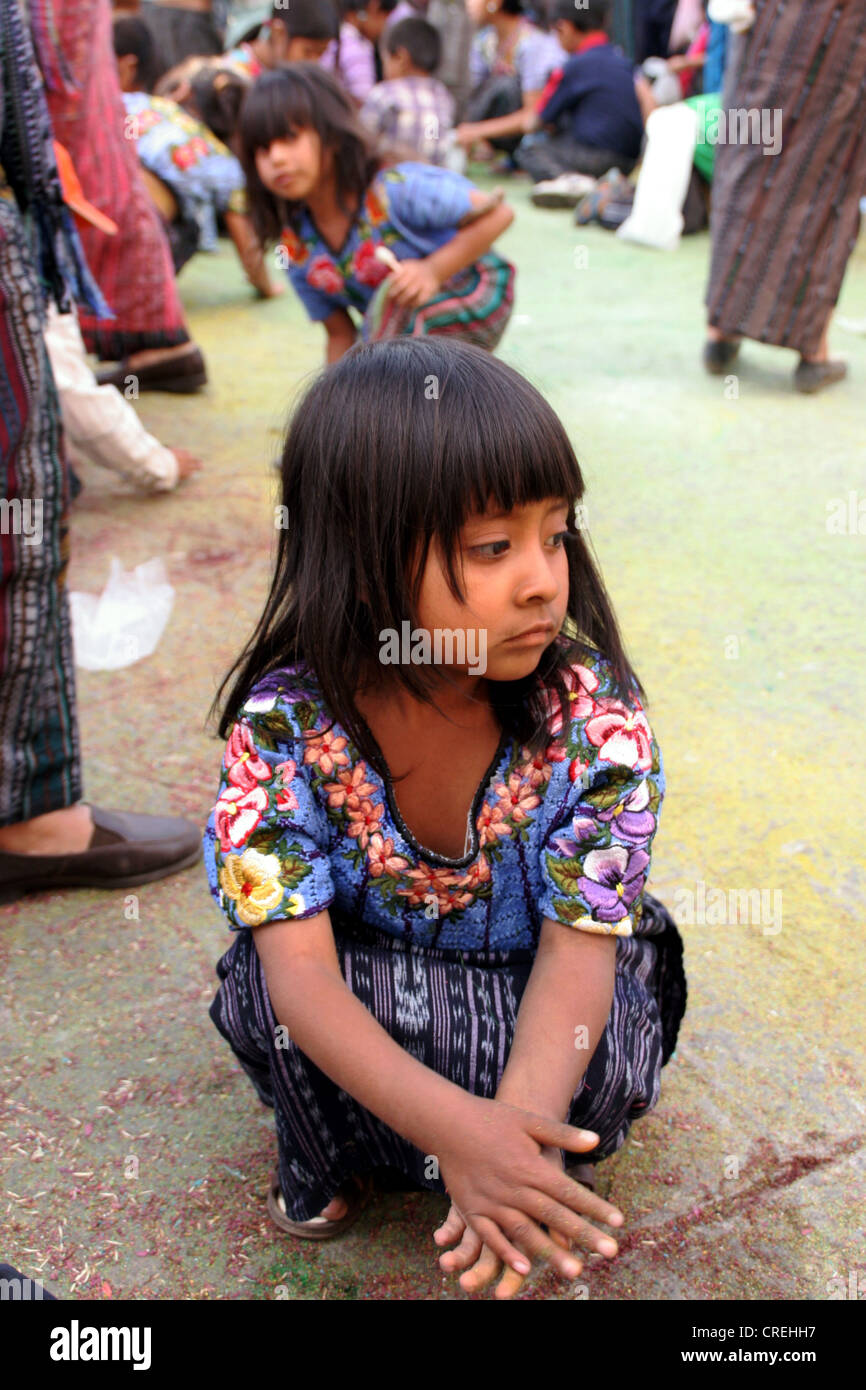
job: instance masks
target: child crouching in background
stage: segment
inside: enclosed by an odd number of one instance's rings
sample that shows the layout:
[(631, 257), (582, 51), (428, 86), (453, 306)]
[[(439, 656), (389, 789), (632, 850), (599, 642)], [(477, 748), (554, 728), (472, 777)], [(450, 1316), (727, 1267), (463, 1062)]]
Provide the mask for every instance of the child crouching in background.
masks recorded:
[(332, 76), (313, 64), (289, 64), (260, 77), (244, 102), (239, 129), (241, 153), (253, 226), (264, 246), (280, 241), (288, 276), (312, 321), (322, 323), (327, 333), (327, 362), (336, 361), (356, 342), (358, 327), (365, 342), (401, 336), (448, 335), (490, 350), (498, 344), (512, 310), (515, 267), (490, 248), (513, 220), (512, 210), (456, 172), (412, 161), (394, 162), (361, 125), (349, 98)]

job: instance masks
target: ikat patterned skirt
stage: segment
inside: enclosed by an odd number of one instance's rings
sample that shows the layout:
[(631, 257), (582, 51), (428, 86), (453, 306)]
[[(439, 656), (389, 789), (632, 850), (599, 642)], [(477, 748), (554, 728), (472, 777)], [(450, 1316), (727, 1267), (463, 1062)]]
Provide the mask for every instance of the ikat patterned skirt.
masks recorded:
[[(423, 1154), (329, 1080), (277, 1026), (251, 930), (240, 930), (216, 968), (221, 984), (209, 1012), (214, 1024), (229, 1043), (262, 1102), (275, 1110), (280, 1178), (289, 1219), (305, 1222), (318, 1214), (352, 1175), (384, 1169), (397, 1170), (409, 1187), (446, 1194), (441, 1178), (425, 1176), (431, 1167)], [(465, 952), (415, 947), (401, 938), (332, 916), (337, 952), (347, 986), (402, 1048), (473, 1095), (494, 1097), (512, 1043), (518, 1009), (534, 961), (531, 951)], [(687, 1000), (682, 941), (674, 921), (661, 903), (646, 893), (636, 935), (618, 938), (614, 999), (606, 1028), (570, 1109), (568, 1122), (600, 1134), (599, 1146), (579, 1160), (594, 1163), (621, 1148), (633, 1120), (648, 1112), (659, 1101), (661, 1069), (673, 1053)]]

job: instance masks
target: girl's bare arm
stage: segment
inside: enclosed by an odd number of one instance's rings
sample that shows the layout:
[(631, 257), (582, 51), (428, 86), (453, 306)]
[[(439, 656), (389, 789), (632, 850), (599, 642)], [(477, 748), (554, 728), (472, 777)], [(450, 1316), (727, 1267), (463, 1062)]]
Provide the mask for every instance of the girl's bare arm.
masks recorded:
[[(514, 221), (514, 210), (504, 203), (500, 204), (474, 219), (470, 224), (457, 231), (452, 239), (425, 259), (442, 285), (459, 271), (472, 264), (487, 252), (497, 238)], [(479, 193), (478, 198), (487, 196)]]
[(228, 210), (225, 215), (226, 228), (234, 244), (246, 275), (249, 281), (262, 297), (272, 297), (279, 292), (271, 282), (265, 261), (263, 248), (253, 229), (250, 219), (244, 214)]
[(545, 918), (536, 956), (520, 1006), (513, 1043), (496, 1096), (499, 1100), (561, 1120), (567, 1115), (572, 1098), (605, 1029), (613, 1000), (616, 950), (616, 937), (584, 932)]
[(390, 1127), (428, 1154), (437, 1154), (444, 1147), (445, 1137), (474, 1098), (407, 1053), (387, 1032), (347, 987), (341, 972), (328, 911), (304, 920), (278, 920), (254, 929), (254, 942), (263, 966), (268, 991), (276, 1019), (287, 1028), (294, 1042), (328, 1077)]

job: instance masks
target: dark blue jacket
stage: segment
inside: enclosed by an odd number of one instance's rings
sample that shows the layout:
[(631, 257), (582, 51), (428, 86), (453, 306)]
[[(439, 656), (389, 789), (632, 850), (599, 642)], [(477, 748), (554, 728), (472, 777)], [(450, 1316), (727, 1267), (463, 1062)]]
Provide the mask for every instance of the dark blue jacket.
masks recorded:
[(560, 82), (540, 112), (540, 119), (546, 125), (555, 125), (560, 133), (567, 133), (582, 144), (615, 152), (629, 158), (637, 158), (641, 146), (643, 123), (634, 85), (634, 67), (618, 48), (606, 42), (573, 56), (564, 65)]

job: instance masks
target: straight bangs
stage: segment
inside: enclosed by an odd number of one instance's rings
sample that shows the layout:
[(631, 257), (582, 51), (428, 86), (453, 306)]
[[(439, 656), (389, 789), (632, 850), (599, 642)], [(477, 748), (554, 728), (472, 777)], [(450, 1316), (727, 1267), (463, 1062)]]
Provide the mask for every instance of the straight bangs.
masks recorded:
[(258, 150), (268, 150), (272, 143), (308, 129), (316, 131), (323, 151), (333, 149), (338, 200), (343, 208), (347, 195), (362, 196), (381, 163), (376, 143), (360, 123), (352, 103), (334, 77), (314, 62), (284, 63), (262, 74), (250, 87), (241, 109), (238, 127), (241, 163), (245, 177), (249, 211), (256, 232), (265, 246), (277, 242), (286, 225), (298, 230), (304, 204), (276, 197), (261, 181), (255, 164)]
[[(224, 681), (218, 699), (228, 687), (220, 730), (225, 736), (252, 688), (268, 674), (297, 664), (313, 675), (331, 712), (369, 762), (378, 766), (377, 753), (355, 703), (356, 691), (383, 680), (380, 633), (406, 622), (419, 627), (417, 604), (426, 564), (435, 548), (442, 559), (454, 598), (463, 602), (461, 533), (468, 517), (486, 510), (501, 511), (554, 498), (577, 504), (585, 492), (581, 470), (561, 421), (540, 393), (516, 371), (483, 350), (433, 336), (358, 345), (315, 379), (296, 409), (287, 431), (282, 462), (282, 499), (289, 525), (280, 531), (275, 575), (265, 612), (244, 653)], [(613, 610), (582, 528), (570, 508), (568, 526), (569, 592), (565, 633), (546, 648), (535, 671), (517, 682), (488, 682), (490, 698), (504, 732), (512, 733), (535, 754), (549, 746), (548, 701), (554, 692), (567, 709), (566, 671), (596, 651), (609, 659), (620, 697), (642, 689), (625, 655)], [(430, 704), (449, 677), (448, 669), (411, 664), (388, 667), (388, 676), (416, 698)]]

